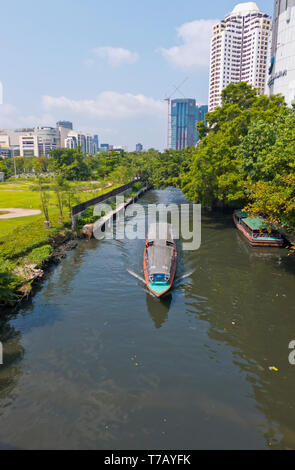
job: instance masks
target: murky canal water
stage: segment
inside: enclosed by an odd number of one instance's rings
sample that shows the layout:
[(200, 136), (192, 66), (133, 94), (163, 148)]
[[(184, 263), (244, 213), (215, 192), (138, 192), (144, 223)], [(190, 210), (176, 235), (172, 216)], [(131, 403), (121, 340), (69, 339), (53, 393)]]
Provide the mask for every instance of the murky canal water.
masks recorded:
[[(288, 345), (295, 337), (295, 261), (290, 258), (286, 250), (250, 248), (234, 227), (231, 217), (220, 214), (209, 214), (202, 217), (202, 247), (196, 252), (181, 252), (177, 277), (192, 273), (162, 302), (150, 296), (140, 281), (129, 274), (128, 269), (142, 276), (143, 240), (130, 241), (126, 240), (84, 241), (57, 267), (51, 271), (35, 297), (17, 315), (6, 318), (0, 325), (0, 339), (4, 345), (4, 365), (0, 367), (0, 448), (42, 449), (234, 449), (295, 448), (295, 367), (288, 363)], [(185, 203), (182, 192), (174, 189), (148, 192), (139, 202), (144, 206), (151, 203)]]

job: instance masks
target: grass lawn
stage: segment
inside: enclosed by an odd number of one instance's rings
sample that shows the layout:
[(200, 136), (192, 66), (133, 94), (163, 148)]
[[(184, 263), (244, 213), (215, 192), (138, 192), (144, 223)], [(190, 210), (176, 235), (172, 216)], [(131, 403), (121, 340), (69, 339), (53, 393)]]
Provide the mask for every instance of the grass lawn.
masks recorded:
[[(56, 195), (53, 191), (49, 191), (50, 196), (49, 205), (49, 216), (52, 228), (49, 229), (44, 226), (44, 216), (43, 214), (21, 218), (9, 219), (0, 219), (0, 272), (1, 270), (1, 264), (7, 267), (7, 262), (14, 266), (22, 263), (24, 259), (28, 257), (30, 251), (50, 243), (52, 236), (62, 230), (63, 226), (58, 221), (59, 214)], [(42, 211), (40, 197), (40, 193), (32, 190), (33, 183), (19, 181), (16, 183), (7, 182), (0, 185), (0, 209), (11, 208), (38, 209)], [(120, 185), (116, 185), (100, 190), (99, 189), (90, 190), (94, 186), (91, 182), (82, 183), (72, 183), (73, 187), (77, 190), (74, 197), (73, 205), (89, 200), (107, 192)], [(69, 222), (68, 208), (64, 206), (64, 222), (68, 224)], [(96, 183), (95, 188), (100, 185)]]
[[(50, 195), (49, 206), (49, 217), (51, 224), (51, 229), (45, 227), (43, 214), (21, 218), (9, 219), (0, 219), (0, 314), (2, 305), (6, 305), (14, 302), (17, 292), (29, 293), (31, 285), (25, 273), (31, 263), (42, 267), (52, 252), (57, 238), (62, 242), (65, 238), (72, 235), (68, 211), (68, 207), (64, 207), (64, 224), (59, 224), (59, 214), (56, 195), (53, 191), (48, 191)], [(0, 184), (0, 209), (11, 208), (36, 209), (42, 210), (39, 192), (32, 191), (34, 184), (22, 181), (10, 182)], [(89, 200), (111, 191), (122, 184), (111, 185), (101, 190), (99, 183), (86, 182), (88, 183), (71, 183), (75, 190), (73, 205)]]

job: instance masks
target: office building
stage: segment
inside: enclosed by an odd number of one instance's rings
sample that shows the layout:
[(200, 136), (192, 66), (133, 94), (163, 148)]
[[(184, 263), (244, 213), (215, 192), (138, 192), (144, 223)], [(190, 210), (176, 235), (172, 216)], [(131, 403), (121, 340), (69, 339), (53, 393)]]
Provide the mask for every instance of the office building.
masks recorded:
[(198, 138), (196, 127), (197, 117), (196, 99), (175, 99), (171, 101), (171, 145), (172, 149), (179, 150), (188, 147), (192, 147), (196, 145)]
[(284, 97), (286, 102), (289, 106), (295, 103), (295, 0), (275, 0), (274, 5), (273, 33), (272, 37), (271, 56), (268, 81), (266, 91), (269, 94), (276, 94), (281, 93)]
[(269, 49), (269, 39), (271, 34), (272, 20), (268, 15), (261, 12), (255, 2), (239, 3), (228, 16), (213, 27), (213, 34), (211, 44), (210, 67), (209, 98), (209, 112), (221, 105), (221, 96), (222, 90), (232, 83), (236, 84), (242, 81), (248, 82), (257, 88), (259, 94), (264, 94), (267, 76)]
[(93, 141), (95, 146), (95, 150), (94, 154), (95, 153), (99, 152), (99, 137), (98, 135), (94, 135), (93, 137)]
[(60, 127), (65, 128), (71, 130), (73, 130), (73, 123), (69, 121), (59, 121), (56, 123), (56, 127), (58, 128)]
[(0, 144), (0, 159), (2, 159), (11, 158), (12, 156), (12, 151), (10, 147), (6, 146), (1, 146)]
[(136, 146), (136, 152), (142, 152), (143, 150), (143, 145), (140, 143), (139, 142)]
[[(206, 123), (206, 119), (205, 117), (208, 112), (208, 105), (198, 105), (196, 108), (196, 126), (197, 124), (197, 123), (203, 121)], [(197, 142), (199, 139), (198, 130), (197, 132), (196, 130), (197, 134)]]
[(38, 155), (48, 156), (50, 155), (50, 151), (60, 147), (60, 135), (58, 129), (49, 127), (41, 127), (34, 130), (37, 138), (38, 150)]
[(92, 154), (96, 153), (96, 148), (92, 135), (83, 132), (71, 130), (67, 127), (40, 127), (36, 128), (8, 129), (0, 129), (0, 155), (4, 158), (11, 156), (29, 157), (34, 156), (49, 156), (51, 150), (59, 148), (73, 148), (75, 149), (79, 147), (84, 154)]
[(65, 147), (67, 148), (76, 149), (79, 147), (82, 153), (87, 154), (94, 154), (94, 144), (93, 137), (89, 134), (84, 133), (79, 131), (70, 131), (66, 139), (65, 140)]
[(107, 151), (111, 150), (110, 149), (110, 148), (109, 144), (101, 144), (100, 149), (102, 152)]
[(204, 121), (206, 121), (205, 117), (208, 112), (208, 105), (201, 105), (197, 106), (197, 122)]

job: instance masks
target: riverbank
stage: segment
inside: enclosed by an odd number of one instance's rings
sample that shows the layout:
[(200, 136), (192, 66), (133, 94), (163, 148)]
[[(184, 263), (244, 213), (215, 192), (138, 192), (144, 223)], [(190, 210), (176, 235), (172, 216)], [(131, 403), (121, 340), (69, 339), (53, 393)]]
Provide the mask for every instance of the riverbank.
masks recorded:
[[(11, 238), (0, 239), (0, 259), (1, 263), (0, 274), (0, 312), (9, 309), (13, 309), (17, 308), (34, 293), (35, 289), (42, 280), (51, 265), (59, 263), (66, 255), (67, 251), (75, 248), (77, 244), (76, 239), (84, 235), (78, 227), (72, 229), (72, 220), (68, 218), (61, 226), (57, 217), (54, 217), (51, 228), (45, 228), (43, 222), (39, 220), (15, 229)], [(126, 203), (124, 207), (139, 197), (145, 190), (142, 189), (128, 193)], [(114, 212), (104, 217), (94, 217), (95, 221), (101, 218), (101, 224), (104, 225), (110, 217), (115, 217)], [(83, 223), (83, 212), (81, 215), (79, 223)]]

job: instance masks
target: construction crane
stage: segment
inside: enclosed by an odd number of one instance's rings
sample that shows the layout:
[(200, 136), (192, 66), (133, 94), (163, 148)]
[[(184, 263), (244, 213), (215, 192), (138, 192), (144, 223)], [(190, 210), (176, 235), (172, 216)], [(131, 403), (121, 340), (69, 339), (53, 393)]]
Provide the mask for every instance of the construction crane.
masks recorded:
[(178, 92), (185, 98), (184, 94), (181, 92), (180, 88), (188, 79), (188, 77), (187, 77), (177, 86), (173, 85), (173, 91), (169, 96), (164, 99), (164, 101), (166, 101), (168, 105), (168, 124), (167, 143), (167, 149), (170, 149), (171, 147), (171, 98), (176, 94), (174, 93)]

